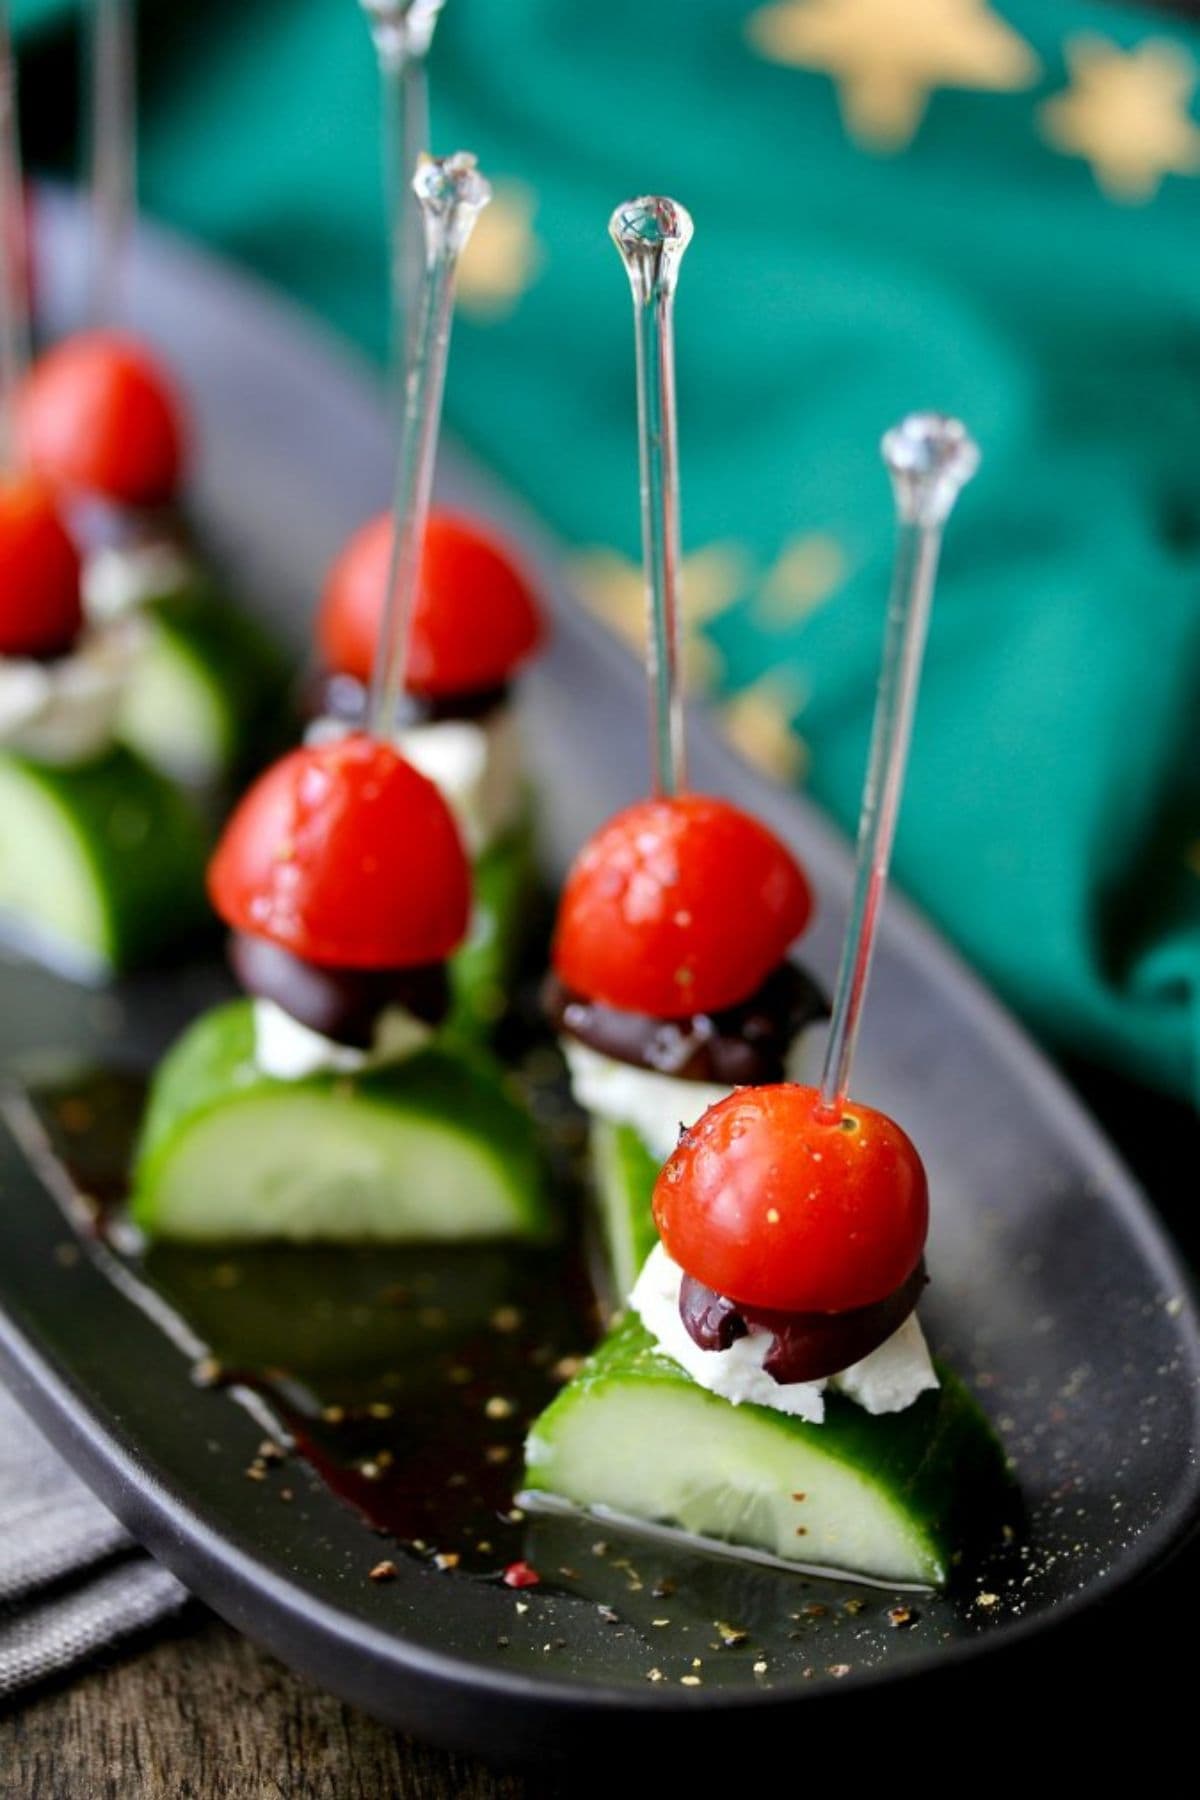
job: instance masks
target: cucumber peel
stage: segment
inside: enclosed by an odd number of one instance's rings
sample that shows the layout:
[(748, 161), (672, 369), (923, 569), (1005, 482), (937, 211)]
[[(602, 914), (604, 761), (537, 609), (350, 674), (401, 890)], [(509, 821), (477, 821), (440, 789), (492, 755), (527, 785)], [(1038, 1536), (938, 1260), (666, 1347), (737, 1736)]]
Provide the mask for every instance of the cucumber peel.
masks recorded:
[(204, 833), (190, 803), (169, 781), (126, 748), (116, 747), (85, 763), (61, 767), (10, 754), (0, 755), (0, 910), (34, 946), (72, 966), (77, 973), (103, 976), (147, 961), (206, 918), (203, 896)]
[(396, 1065), (352, 1077), (328, 1074), (290, 1082), (264, 1075), (254, 1063), (252, 1003), (239, 999), (202, 1016), (167, 1056), (156, 1077), (135, 1161), (132, 1215), (147, 1235), (192, 1242), (458, 1242), (510, 1237), (541, 1240), (551, 1234), (552, 1222), (532, 1120), (505, 1087), (501, 1070), (482, 1053), (435, 1045)]
[(470, 1043), (488, 1038), (507, 1004), (509, 986), (519, 954), (528, 900), (534, 885), (534, 853), (532, 825), (526, 819), (491, 845), (476, 859), (473, 870), (473, 908), (469, 936), (450, 962), (452, 1006), (448, 1027), (452, 1036)]
[(284, 742), (287, 676), (283, 660), (259, 626), (233, 608), (204, 578), (193, 578), (174, 590), (147, 602), (141, 610), (150, 638), (129, 688), (119, 725), (122, 738), (156, 767), (178, 780), (198, 786), (227, 778), (252, 762), (264, 760)]
[(629, 1297), (639, 1272), (659, 1239), (652, 1212), (652, 1197), (660, 1165), (633, 1127), (594, 1117), (589, 1128), (589, 1157), (593, 1185), (613, 1289), (621, 1305)]
[(998, 1523), (1001, 1502), (1012, 1493), (1002, 1451), (982, 1411), (953, 1373), (939, 1368), (941, 1386), (901, 1413), (874, 1417), (841, 1395), (826, 1392), (826, 1420), (817, 1426), (754, 1404), (735, 1406), (703, 1389), (660, 1350), (635, 1315), (627, 1315), (529, 1430), (524, 1488), (531, 1505), (557, 1501), (650, 1527), (668, 1527), (729, 1551), (739, 1547), (753, 1556), (888, 1584), (941, 1587), (966, 1541)]

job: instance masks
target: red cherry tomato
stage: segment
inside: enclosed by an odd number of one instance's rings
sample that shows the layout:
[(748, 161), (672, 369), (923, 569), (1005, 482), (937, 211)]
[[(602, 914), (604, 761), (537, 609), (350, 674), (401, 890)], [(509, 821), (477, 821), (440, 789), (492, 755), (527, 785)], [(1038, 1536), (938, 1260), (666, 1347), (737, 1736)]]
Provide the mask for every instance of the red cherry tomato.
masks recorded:
[[(530, 586), (503, 546), (466, 519), (434, 513), (427, 526), (420, 590), (412, 622), (407, 685), (416, 695), (441, 696), (479, 692), (503, 684), (536, 649), (542, 637), (542, 624)], [(321, 654), (330, 670), (369, 680), (384, 598), (392, 536), (390, 517), (382, 516), (368, 522), (352, 537), (329, 572), (315, 629)]]
[(333, 967), (383, 969), (417, 966), (446, 958), (466, 934), (470, 905), (470, 871), (454, 820), (436, 787), (388, 746), (358, 733), (336, 742), (294, 750), (267, 770), (247, 792), (227, 824), (209, 868), (209, 894), (217, 913), (234, 929), (262, 937), (313, 963)]
[(38, 360), (19, 396), (19, 427), (25, 453), (31, 465), (54, 483), (132, 506), (153, 506), (170, 501), (181, 480), (186, 432), (181, 405), (166, 374), (142, 345), (130, 337), (110, 332), (88, 332), (66, 339)]
[(629, 1011), (669, 1018), (717, 1010), (748, 998), (778, 964), (811, 915), (811, 896), (807, 881), (789, 850), (764, 826), (726, 801), (695, 795), (642, 801), (614, 817), (586, 844), (569, 873), (560, 906), (552, 955), (555, 969), (565, 985), (591, 999)]
[(740, 1089), (710, 1109), (685, 1135), (657, 1178), (654, 1214), (666, 1250), (684, 1271), (717, 1292), (744, 1305), (791, 1313), (838, 1313), (880, 1302), (909, 1280), (922, 1254), (928, 1226), (927, 1180), (921, 1160), (909, 1137), (886, 1114), (849, 1102), (841, 1121), (828, 1122), (819, 1114), (820, 1091), (791, 1083)]
[(79, 555), (58, 514), (51, 492), (36, 477), (24, 476), (0, 480), (0, 656), (48, 658), (69, 650), (83, 624)]

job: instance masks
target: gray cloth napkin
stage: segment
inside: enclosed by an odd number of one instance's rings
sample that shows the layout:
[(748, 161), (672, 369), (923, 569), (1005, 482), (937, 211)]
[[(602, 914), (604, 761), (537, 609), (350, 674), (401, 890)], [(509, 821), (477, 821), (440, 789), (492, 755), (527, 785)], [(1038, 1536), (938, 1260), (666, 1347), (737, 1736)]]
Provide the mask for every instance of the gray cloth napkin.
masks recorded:
[(179, 1610), (189, 1597), (180, 1582), (137, 1548), (125, 1530), (47, 1444), (8, 1392), (0, 1385), (0, 1698), (62, 1671)]

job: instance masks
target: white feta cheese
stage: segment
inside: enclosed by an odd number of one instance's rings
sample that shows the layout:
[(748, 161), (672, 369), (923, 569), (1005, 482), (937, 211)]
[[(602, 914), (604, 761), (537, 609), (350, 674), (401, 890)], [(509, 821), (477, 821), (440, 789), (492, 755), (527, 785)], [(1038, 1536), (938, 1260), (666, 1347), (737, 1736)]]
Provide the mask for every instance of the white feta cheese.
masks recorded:
[(175, 590), (188, 580), (192, 571), (191, 561), (181, 549), (169, 543), (152, 543), (136, 547), (108, 547), (97, 550), (88, 557), (84, 567), (81, 588), (86, 613), (91, 620), (103, 623), (122, 617), (153, 599)]
[(63, 764), (82, 762), (104, 750), (113, 739), (117, 715), (143, 639), (141, 628), (132, 621), (86, 633), (68, 655), (49, 661), (0, 657), (0, 746), (48, 763)]
[(939, 1384), (915, 1310), (889, 1338), (867, 1357), (831, 1378), (831, 1384), (873, 1416), (905, 1410), (924, 1392), (938, 1388)]
[(284, 1080), (300, 1080), (318, 1073), (354, 1074), (403, 1060), (421, 1049), (433, 1035), (433, 1028), (401, 1006), (388, 1007), (379, 1015), (371, 1048), (365, 1049), (341, 1044), (298, 1022), (275, 1002), (257, 997), (253, 1004), (256, 1066), (265, 1074)]
[(699, 1385), (733, 1403), (756, 1403), (815, 1424), (824, 1422), (824, 1388), (831, 1385), (873, 1415), (903, 1411), (924, 1392), (939, 1385), (915, 1312), (886, 1342), (856, 1364), (825, 1380), (780, 1384), (762, 1369), (771, 1341), (771, 1333), (755, 1327), (725, 1350), (705, 1351), (692, 1340), (679, 1315), (679, 1296), (682, 1272), (660, 1243), (650, 1254), (630, 1297), (630, 1305), (666, 1355), (679, 1364)]
[(677, 1146), (681, 1128), (695, 1124), (705, 1111), (732, 1092), (727, 1086), (682, 1079), (611, 1058), (564, 1033), (559, 1041), (568, 1066), (574, 1098), (583, 1109), (616, 1124), (631, 1125), (658, 1160), (665, 1160)]
[[(523, 806), (523, 780), (519, 733), (513, 707), (504, 703), (479, 720), (442, 719), (408, 727), (396, 736), (397, 746), (405, 757), (438, 787), (454, 815), (469, 853), (477, 856), (518, 822)], [(311, 744), (333, 741), (354, 729), (343, 720), (321, 716), (309, 726), (304, 740)]]

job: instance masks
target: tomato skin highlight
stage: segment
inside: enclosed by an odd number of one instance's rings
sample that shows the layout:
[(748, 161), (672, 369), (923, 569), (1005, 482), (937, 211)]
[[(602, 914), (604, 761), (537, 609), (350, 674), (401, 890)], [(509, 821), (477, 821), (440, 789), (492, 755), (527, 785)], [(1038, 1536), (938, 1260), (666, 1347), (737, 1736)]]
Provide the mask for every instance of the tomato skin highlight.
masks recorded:
[(928, 1182), (917, 1150), (901, 1128), (880, 1111), (849, 1101), (841, 1121), (829, 1123), (821, 1114), (819, 1089), (785, 1083), (739, 1090), (714, 1106), (687, 1132), (659, 1175), (654, 1196), (654, 1216), (667, 1253), (696, 1281), (743, 1305), (785, 1313), (836, 1313), (874, 1305), (895, 1292), (911, 1277), (921, 1258), (928, 1227)]
[(43, 354), (27, 377), (18, 397), (18, 429), (24, 453), (31, 466), (57, 486), (93, 494), (130, 506), (157, 506), (171, 500), (181, 483), (185, 461), (187, 432), (183, 408), (171, 381), (148, 350), (136, 339), (123, 333), (95, 331), (75, 334)]
[(26, 475), (0, 479), (0, 656), (46, 658), (61, 655), (70, 649), (83, 626), (79, 554), (56, 508), (51, 491), (38, 478)]
[(568, 988), (607, 1005), (668, 1019), (724, 1008), (746, 999), (779, 964), (810, 918), (813, 903), (806, 877), (785, 845), (755, 819), (721, 799), (691, 794), (639, 802), (615, 816), (588, 841), (569, 872), (560, 904), (552, 954), (554, 969)]
[[(441, 512), (432, 514), (426, 532), (420, 589), (412, 621), (406, 687), (414, 694), (435, 697), (480, 692), (502, 685), (538, 649), (545, 632), (530, 585), (503, 544), (468, 520)], [(317, 645), (328, 668), (366, 682), (370, 677), (385, 591), (392, 538), (390, 515), (380, 515), (359, 528), (336, 559), (326, 580), (316, 624)]]
[(272, 941), (307, 961), (332, 968), (401, 969), (442, 960), (456, 948), (466, 932), (470, 908), (470, 870), (455, 822), (437, 788), (387, 745), (359, 733), (331, 743), (297, 749), (276, 762), (250, 787), (228, 822), (209, 867), (208, 886), (213, 907), (231, 928)]

